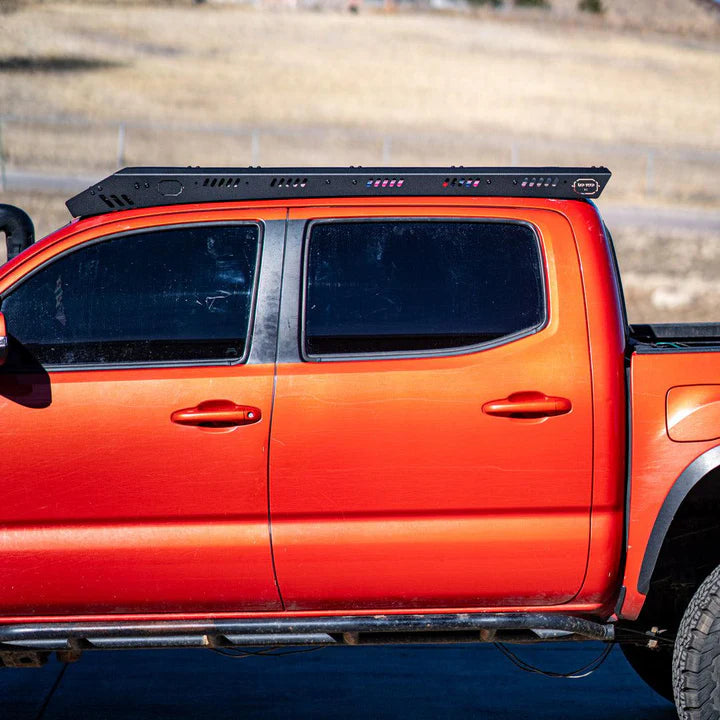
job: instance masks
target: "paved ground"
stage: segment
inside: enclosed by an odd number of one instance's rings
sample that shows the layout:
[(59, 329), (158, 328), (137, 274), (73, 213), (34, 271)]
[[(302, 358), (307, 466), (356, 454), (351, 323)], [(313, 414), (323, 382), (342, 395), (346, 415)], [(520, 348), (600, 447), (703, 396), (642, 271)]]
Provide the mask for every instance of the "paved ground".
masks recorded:
[[(332, 648), (284, 657), (231, 659), (203, 650), (88, 652), (78, 663), (64, 667), (54, 661), (40, 670), (0, 670), (0, 716), (5, 720), (141, 720), (205, 718), (243, 720), (280, 718), (284, 720), (384, 718), (420, 720), (442, 718), (483, 718), (492, 720), (674, 720), (674, 708), (651, 691), (634, 674), (616, 647), (604, 665), (591, 677), (580, 680), (549, 679), (519, 671), (491, 646), (476, 646)], [(514, 647), (523, 658), (547, 669), (566, 672), (585, 665), (603, 649), (597, 644)]]

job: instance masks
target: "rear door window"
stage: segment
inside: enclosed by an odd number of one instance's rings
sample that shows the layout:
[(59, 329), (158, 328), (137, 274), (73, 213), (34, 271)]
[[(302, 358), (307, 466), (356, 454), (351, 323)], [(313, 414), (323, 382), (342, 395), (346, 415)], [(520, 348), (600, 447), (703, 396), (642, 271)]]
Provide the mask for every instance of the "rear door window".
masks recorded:
[(132, 233), (89, 244), (53, 260), (20, 284), (5, 297), (2, 304), (12, 342), (20, 350), (15, 359), (23, 354), (44, 365), (79, 365), (203, 361), (241, 361), (246, 355), (257, 270), (260, 237), (257, 223), (173, 228)]
[(502, 342), (539, 329), (546, 321), (544, 274), (538, 238), (533, 228), (523, 223), (483, 221), (319, 221), (310, 226), (305, 251), (304, 318), (302, 344), (306, 359), (319, 359), (326, 356), (389, 355), (463, 350), (484, 344)]

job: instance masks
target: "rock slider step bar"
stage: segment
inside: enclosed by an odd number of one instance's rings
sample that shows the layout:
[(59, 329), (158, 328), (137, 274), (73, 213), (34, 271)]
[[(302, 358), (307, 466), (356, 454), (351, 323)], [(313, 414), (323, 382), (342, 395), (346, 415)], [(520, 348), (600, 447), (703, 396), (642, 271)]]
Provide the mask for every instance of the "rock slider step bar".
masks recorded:
[[(310, 634), (455, 632), (489, 630), (558, 630), (596, 640), (611, 641), (614, 636), (614, 626), (571, 616), (545, 613), (447, 613), (437, 614), (334, 616), (180, 620), (79, 622), (54, 622), (0, 625), (0, 648), (11, 645), (60, 649), (70, 646), (75, 642), (92, 644), (98, 647), (114, 638), (139, 646), (197, 645), (197, 636), (225, 637), (244, 636), (243, 643), (254, 644), (249, 636), (283, 635), (287, 644), (288, 636), (295, 635), (303, 643)], [(175, 643), (170, 643), (170, 638), (177, 638)]]

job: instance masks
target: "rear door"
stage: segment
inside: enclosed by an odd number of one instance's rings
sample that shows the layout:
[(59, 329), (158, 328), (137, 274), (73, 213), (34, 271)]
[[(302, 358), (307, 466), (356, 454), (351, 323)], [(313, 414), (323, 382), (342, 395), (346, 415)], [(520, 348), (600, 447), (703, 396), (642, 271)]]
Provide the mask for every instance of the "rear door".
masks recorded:
[(267, 446), (271, 412), (280, 267), (285, 224), (283, 209), (264, 212), (210, 211), (142, 218), (67, 238), (65, 245), (3, 291), (2, 308), (12, 340), (8, 362), (0, 371), (0, 455), (3, 465), (0, 547), (0, 612), (17, 615), (262, 610), (280, 608), (271, 562), (267, 498)]
[(280, 591), (287, 608), (483, 607), (555, 604), (569, 601), (581, 587), (587, 561), (592, 479), (592, 426), (591, 381), (583, 292), (573, 236), (566, 218), (549, 211), (523, 211), (521, 221), (513, 208), (402, 207), (307, 209), (291, 210), (283, 287), (276, 396), (271, 443), (270, 490), (273, 548)]

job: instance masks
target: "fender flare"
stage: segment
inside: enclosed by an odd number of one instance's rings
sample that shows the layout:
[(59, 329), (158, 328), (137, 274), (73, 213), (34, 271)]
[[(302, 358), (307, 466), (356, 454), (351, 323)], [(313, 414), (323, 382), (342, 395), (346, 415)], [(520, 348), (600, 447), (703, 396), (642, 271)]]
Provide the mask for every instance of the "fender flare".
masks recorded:
[(34, 243), (34, 225), (29, 215), (19, 208), (12, 205), (4, 204), (0, 204), (0, 232), (6, 233), (7, 260), (10, 260), (28, 247)]
[(638, 579), (638, 591), (644, 595), (648, 594), (650, 583), (664, 539), (671, 524), (678, 510), (689, 493), (699, 482), (713, 470), (720, 468), (720, 446), (716, 446), (703, 453), (687, 466), (674, 482), (661, 507), (656, 519), (646, 547)]

